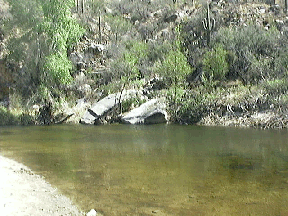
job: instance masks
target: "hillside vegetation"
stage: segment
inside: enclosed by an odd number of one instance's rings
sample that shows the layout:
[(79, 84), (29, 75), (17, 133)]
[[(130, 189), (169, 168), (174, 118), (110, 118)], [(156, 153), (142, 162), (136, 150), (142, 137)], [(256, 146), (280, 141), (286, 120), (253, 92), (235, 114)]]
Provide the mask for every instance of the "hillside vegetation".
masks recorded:
[[(287, 127), (288, 82), (287, 78), (288, 56), (288, 21), (286, 13), (285, 3), (278, 5), (273, 2), (258, 3), (223, 1), (202, 2), (177, 0), (111, 0), (107, 1), (89, 0), (28, 0), (24, 1), (12, 0), (0, 0), (2, 7), (0, 11), (0, 97), (1, 103), (0, 114), (1, 124), (45, 124), (47, 115), (56, 121), (67, 108), (75, 106), (77, 99), (83, 98), (87, 101), (99, 100), (109, 94), (133, 88), (143, 92), (148, 99), (162, 96), (166, 97), (171, 122), (188, 124), (254, 126), (265, 128), (280, 128)], [(142, 99), (136, 98), (129, 102), (125, 102), (125, 110), (139, 105)]]

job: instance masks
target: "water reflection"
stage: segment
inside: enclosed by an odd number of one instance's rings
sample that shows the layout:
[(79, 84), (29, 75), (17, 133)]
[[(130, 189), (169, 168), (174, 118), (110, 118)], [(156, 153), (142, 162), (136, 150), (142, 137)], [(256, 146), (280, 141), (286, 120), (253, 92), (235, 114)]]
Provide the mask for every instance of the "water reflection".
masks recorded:
[(163, 125), (141, 126), (114, 125), (97, 127), (69, 126), (0, 128), (0, 147), (3, 154), (17, 159), (43, 175), (52, 183), (68, 195), (85, 211), (94, 208), (106, 215), (154, 215), (153, 211), (165, 215), (285, 215), (288, 211), (288, 154), (287, 131), (265, 131), (246, 129), (197, 127), (191, 126)]

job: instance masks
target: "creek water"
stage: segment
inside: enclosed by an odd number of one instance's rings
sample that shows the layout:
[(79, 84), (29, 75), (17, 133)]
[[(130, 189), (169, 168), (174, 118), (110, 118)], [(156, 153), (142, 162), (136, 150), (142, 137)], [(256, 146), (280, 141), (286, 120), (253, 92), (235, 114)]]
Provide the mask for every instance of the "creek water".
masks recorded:
[(106, 216), (121, 215), (179, 215), (183, 216), (188, 215), (288, 215), (288, 130), (265, 130), (230, 128), (169, 125), (136, 126), (122, 125), (96, 126), (82, 126), (62, 125), (45, 127), (0, 127), (0, 146), (1, 154), (14, 159), (28, 166), (38, 174), (42, 175), (54, 186), (70, 198), (84, 211), (88, 211), (93, 208)]

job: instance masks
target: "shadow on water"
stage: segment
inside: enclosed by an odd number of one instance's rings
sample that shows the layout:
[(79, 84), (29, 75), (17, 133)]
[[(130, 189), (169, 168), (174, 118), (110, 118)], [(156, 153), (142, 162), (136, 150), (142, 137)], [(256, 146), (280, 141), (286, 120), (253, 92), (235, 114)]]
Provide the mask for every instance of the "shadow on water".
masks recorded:
[(262, 167), (262, 158), (257, 158), (247, 157), (243, 155), (238, 155), (230, 153), (231, 154), (226, 154), (218, 156), (221, 157), (223, 165), (223, 167), (228, 169), (235, 170), (242, 170), (240, 169), (248, 170), (252, 170), (261, 169)]
[(1, 137), (0, 143), (1, 153), (24, 163), (40, 174), (44, 175), (50, 182), (71, 198), (85, 211), (94, 208), (106, 215), (225, 215), (288, 215), (288, 136), (287, 131), (266, 131), (246, 129), (168, 125), (135, 126), (123, 125), (115, 125), (96, 127), (72, 126), (64, 126), (41, 127), (6, 128), (0, 131)]

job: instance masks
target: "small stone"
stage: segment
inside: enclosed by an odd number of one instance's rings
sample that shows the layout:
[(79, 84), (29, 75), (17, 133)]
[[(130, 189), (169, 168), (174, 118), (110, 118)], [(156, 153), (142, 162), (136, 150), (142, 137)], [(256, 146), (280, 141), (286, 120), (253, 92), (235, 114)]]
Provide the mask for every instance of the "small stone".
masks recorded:
[(259, 8), (259, 12), (262, 14), (263, 14), (267, 11), (266, 10), (265, 8), (261, 8), (260, 10)]
[(88, 216), (96, 216), (97, 214), (96, 210), (92, 209), (85, 215)]

